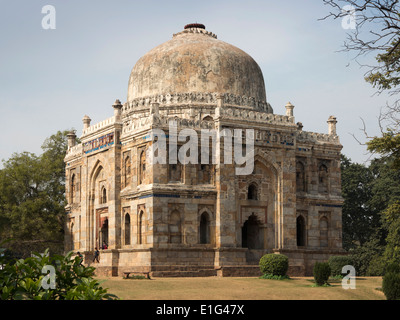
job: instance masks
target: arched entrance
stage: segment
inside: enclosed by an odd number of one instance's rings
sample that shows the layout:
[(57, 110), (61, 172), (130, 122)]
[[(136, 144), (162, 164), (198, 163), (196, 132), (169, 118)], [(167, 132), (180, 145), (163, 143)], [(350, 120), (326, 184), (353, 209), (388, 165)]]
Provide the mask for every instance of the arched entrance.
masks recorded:
[(209, 216), (207, 212), (205, 212), (201, 215), (200, 222), (200, 243), (203, 244), (209, 244), (210, 242), (210, 220)]
[(297, 243), (297, 246), (305, 246), (306, 244), (306, 226), (304, 218), (301, 215), (297, 217), (296, 222)]
[(105, 243), (108, 247), (109, 240), (108, 242), (108, 219), (105, 219), (105, 220), (102, 225), (100, 233), (100, 245), (99, 243), (100, 249)]
[(246, 221), (243, 225), (242, 230), (242, 246), (243, 248), (254, 249), (262, 249), (263, 247), (262, 235), (261, 226), (261, 222), (257, 220), (257, 216), (253, 213)]

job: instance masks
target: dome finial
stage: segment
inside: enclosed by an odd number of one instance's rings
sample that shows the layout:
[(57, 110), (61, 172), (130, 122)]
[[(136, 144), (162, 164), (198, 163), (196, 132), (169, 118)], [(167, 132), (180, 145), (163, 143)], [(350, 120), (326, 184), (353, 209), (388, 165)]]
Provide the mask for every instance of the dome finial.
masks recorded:
[(184, 29), (195, 28), (205, 29), (205, 25), (197, 23), (193, 23), (185, 25)]

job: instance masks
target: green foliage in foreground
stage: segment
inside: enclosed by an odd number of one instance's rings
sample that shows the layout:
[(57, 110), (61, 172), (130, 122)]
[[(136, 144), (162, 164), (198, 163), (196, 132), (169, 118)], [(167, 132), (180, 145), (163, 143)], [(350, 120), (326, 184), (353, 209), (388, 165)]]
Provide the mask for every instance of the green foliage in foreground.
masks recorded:
[[(72, 258), (73, 252), (69, 252), (66, 256), (59, 255), (49, 256), (47, 249), (43, 255), (37, 253), (28, 258), (18, 260), (13, 263), (6, 263), (4, 256), (0, 256), (0, 289), (0, 300), (112, 300), (119, 299), (114, 295), (107, 293), (107, 289), (102, 288), (99, 282), (93, 278), (95, 268), (81, 265), (79, 257)], [(55, 272), (53, 279), (55, 280), (55, 285), (52, 289), (51, 282), (52, 274), (45, 270), (53, 267)]]

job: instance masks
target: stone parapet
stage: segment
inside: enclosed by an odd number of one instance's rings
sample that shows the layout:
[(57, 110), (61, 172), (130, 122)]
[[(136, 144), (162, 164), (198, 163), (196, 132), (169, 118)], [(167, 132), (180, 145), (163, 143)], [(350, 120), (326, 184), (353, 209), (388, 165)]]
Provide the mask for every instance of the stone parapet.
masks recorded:
[(116, 120), (116, 117), (114, 116), (111, 117), (98, 123), (88, 127), (89, 128), (83, 129), (83, 130), (81, 138), (83, 138), (91, 134), (99, 132), (101, 130), (107, 129), (115, 124)]
[(340, 141), (338, 136), (334, 135), (319, 133), (304, 131), (300, 131), (297, 135), (297, 140), (300, 144), (305, 142), (310, 143), (327, 143), (340, 145)]
[(70, 148), (68, 148), (65, 159), (63, 160), (68, 161), (70, 161), (76, 159), (74, 158), (79, 158), (82, 154), (82, 149), (83, 151), (82, 144), (78, 144)]

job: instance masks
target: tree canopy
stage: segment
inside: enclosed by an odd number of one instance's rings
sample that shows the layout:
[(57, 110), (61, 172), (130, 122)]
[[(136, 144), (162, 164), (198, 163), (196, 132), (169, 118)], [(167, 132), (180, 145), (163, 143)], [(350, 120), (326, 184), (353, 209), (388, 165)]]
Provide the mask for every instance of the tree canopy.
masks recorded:
[(393, 159), (389, 158), (374, 159), (369, 165), (354, 163), (347, 156), (342, 155), (341, 167), (342, 171), (342, 195), (344, 199), (343, 210), (343, 247), (353, 254), (356, 267), (361, 274), (381, 275), (385, 266), (394, 261), (400, 262), (400, 214), (400, 169), (393, 166)]
[[(344, 19), (351, 17), (354, 21), (354, 28), (348, 30), (347, 37), (342, 50), (355, 53), (355, 60), (362, 66), (367, 68), (365, 80), (377, 89), (377, 93), (388, 92), (394, 100), (388, 101), (386, 106), (377, 106), (381, 110), (379, 121), (382, 136), (369, 137), (366, 131), (368, 140), (366, 144), (368, 150), (381, 156), (393, 156), (393, 165), (400, 168), (400, 100), (398, 96), (400, 89), (400, 9), (399, 0), (323, 0), (324, 4), (328, 6), (331, 10), (328, 15), (323, 18)], [(373, 54), (376, 62), (372, 64), (364, 62), (362, 58), (369, 54)]]
[(0, 240), (14, 239), (6, 244), (17, 254), (22, 257), (28, 257), (31, 251), (43, 251), (48, 248), (55, 252), (63, 251), (64, 231), (64, 208), (66, 204), (65, 197), (65, 172), (64, 159), (67, 148), (67, 131), (60, 131), (45, 140), (42, 146), (43, 153), (39, 155), (27, 152), (15, 153), (7, 160), (3, 160), (3, 167), (0, 171)]

